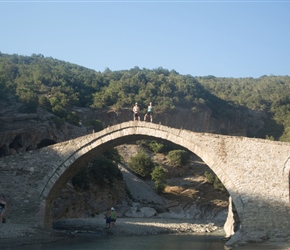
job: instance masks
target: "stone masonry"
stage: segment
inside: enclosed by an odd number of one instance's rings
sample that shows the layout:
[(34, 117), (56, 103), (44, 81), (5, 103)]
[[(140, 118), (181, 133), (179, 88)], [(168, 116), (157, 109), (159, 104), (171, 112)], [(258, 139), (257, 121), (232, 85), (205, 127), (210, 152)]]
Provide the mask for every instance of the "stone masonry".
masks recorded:
[(290, 203), (289, 199), (290, 143), (272, 141), (260, 139), (204, 133), (198, 133), (186, 130), (178, 129), (147, 122), (130, 121), (109, 127), (101, 131), (40, 149), (17, 155), (0, 158), (0, 192), (4, 194), (9, 204), (7, 214), (11, 223), (26, 223), (37, 224), (47, 228), (52, 226), (52, 210), (54, 201), (62, 188), (76, 173), (97, 155), (112, 147), (141, 139), (165, 140), (184, 147), (196, 154), (215, 172), (228, 191), (235, 206), (241, 222), (239, 234), (243, 236), (243, 240), (248, 240), (260, 238), (265, 239), (275, 237), (290, 237)]

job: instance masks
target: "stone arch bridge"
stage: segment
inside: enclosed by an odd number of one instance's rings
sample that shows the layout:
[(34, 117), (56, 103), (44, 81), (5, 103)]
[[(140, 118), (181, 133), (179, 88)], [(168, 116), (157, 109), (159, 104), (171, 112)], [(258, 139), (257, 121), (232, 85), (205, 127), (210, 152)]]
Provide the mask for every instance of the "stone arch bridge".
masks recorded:
[(146, 122), (131, 121), (109, 127), (99, 132), (56, 144), (37, 150), (14, 156), (0, 158), (0, 192), (5, 194), (9, 202), (9, 208), (8, 212), (11, 223), (27, 223), (36, 224), (46, 227), (52, 227), (52, 210), (54, 201), (63, 186), (83, 167), (97, 155), (112, 147), (136, 140), (145, 139), (165, 140), (184, 147), (197, 155), (212, 169), (222, 182), (231, 196), (242, 224), (238, 234), (250, 239), (252, 235), (264, 238), (269, 238), (279, 236), (289, 236), (290, 232), (289, 181), (290, 161), (290, 143), (286, 143), (266, 140), (206, 133), (199, 133)]

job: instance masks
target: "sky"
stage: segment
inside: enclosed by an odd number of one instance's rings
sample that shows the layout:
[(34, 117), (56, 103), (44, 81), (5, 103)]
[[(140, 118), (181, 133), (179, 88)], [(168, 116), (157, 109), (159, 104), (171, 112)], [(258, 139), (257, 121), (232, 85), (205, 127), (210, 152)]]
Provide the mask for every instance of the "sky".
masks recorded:
[(258, 78), (265, 75), (290, 75), (290, 0), (257, 1), (240, 1), (236, 0), (222, 1), (169, 1), (161, 0), (151, 1), (131, 0), (99, 1), (70, 1), (52, 0), (26, 1), (0, 0), (0, 52), (6, 54), (15, 54), (27, 56), (37, 54), (72, 63), (102, 72), (108, 68), (113, 71), (118, 70), (128, 70), (135, 67), (150, 69), (162, 68), (170, 70), (174, 70), (183, 75), (200, 76), (232, 77), (236, 78), (245, 77)]

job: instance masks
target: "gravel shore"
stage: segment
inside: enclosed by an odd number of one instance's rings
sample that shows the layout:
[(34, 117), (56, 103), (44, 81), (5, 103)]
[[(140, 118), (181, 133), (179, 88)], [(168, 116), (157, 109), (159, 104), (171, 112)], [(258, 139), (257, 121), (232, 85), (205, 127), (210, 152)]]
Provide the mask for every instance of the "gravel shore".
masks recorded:
[(224, 233), (222, 228), (212, 223), (189, 223), (189, 221), (184, 220), (157, 218), (118, 218), (114, 229), (105, 229), (105, 221), (103, 215), (102, 216), (91, 218), (71, 219), (61, 220), (54, 222), (54, 229), (48, 230), (43, 229), (38, 226), (35, 226), (23, 224), (9, 224), (11, 223), (0, 224), (0, 249), (11, 248), (17, 246), (42, 243), (48, 243), (72, 237), (82, 236), (82, 234), (92, 234), (92, 236), (96, 234), (111, 234), (115, 236), (138, 236), (173, 233), (212, 233), (214, 232), (223, 235)]
[(72, 231), (70, 232), (77, 233), (83, 231), (87, 231), (103, 233), (112, 233), (117, 236), (139, 236), (159, 234), (166, 233), (209, 233), (213, 232), (218, 231), (222, 234), (224, 229), (212, 223), (205, 223), (191, 222), (190, 224), (188, 220), (180, 219), (148, 218), (118, 218), (114, 229), (105, 229), (105, 221), (102, 215), (101, 217), (85, 219), (77, 219), (61, 220), (54, 223), (54, 227), (61, 230)]
[[(11, 249), (14, 247), (43, 243), (50, 243), (72, 237), (81, 237), (90, 234), (93, 236), (97, 235), (105, 235), (109, 234), (115, 237), (122, 236), (138, 236), (162, 234), (177, 233), (197, 233), (210, 234), (224, 236), (224, 229), (219, 225), (211, 223), (190, 221), (182, 219), (146, 218), (118, 218), (114, 229), (105, 229), (105, 221), (103, 216), (93, 218), (69, 219), (56, 221), (54, 224), (55, 229), (47, 230), (43, 229), (38, 226), (35, 226), (23, 224), (9, 224), (11, 223), (0, 224), (0, 249)], [(278, 249), (289, 250), (290, 242), (268, 242), (267, 245), (273, 245), (274, 249)]]

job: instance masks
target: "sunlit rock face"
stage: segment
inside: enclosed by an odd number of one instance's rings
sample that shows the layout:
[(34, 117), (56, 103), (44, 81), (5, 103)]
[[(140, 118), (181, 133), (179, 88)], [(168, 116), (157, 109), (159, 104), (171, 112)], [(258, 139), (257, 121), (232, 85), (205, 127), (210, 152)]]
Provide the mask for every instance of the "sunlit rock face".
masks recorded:
[[(71, 107), (72, 111), (76, 112), (80, 119), (80, 124), (76, 126), (65, 122), (51, 113), (39, 107), (36, 113), (20, 113), (19, 108), (23, 105), (12, 99), (8, 101), (0, 101), (0, 157), (19, 153), (39, 148), (59, 142), (76, 138), (93, 132), (93, 128), (87, 125), (91, 120), (98, 120), (102, 123), (104, 127), (110, 126), (132, 120), (133, 118), (131, 106), (118, 111), (110, 110), (98, 111), (88, 108)], [(153, 123), (161, 124), (170, 127), (189, 130), (197, 132), (207, 132), (228, 135), (249, 136), (253, 135), (264, 126), (263, 118), (264, 120), (264, 114), (249, 110), (237, 110), (231, 113), (217, 116), (205, 105), (199, 105), (198, 109), (193, 110), (190, 106), (188, 109), (175, 107), (175, 111), (158, 114), (154, 114)], [(141, 120), (143, 120), (145, 112), (141, 111)]]

